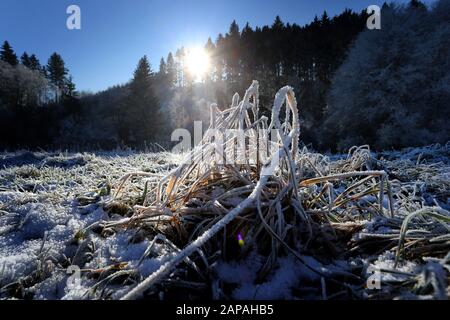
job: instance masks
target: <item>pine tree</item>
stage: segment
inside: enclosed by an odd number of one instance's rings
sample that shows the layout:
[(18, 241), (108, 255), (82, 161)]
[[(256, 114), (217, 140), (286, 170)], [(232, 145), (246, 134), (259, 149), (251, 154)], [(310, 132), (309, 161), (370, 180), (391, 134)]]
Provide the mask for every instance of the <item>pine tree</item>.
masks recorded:
[(239, 27), (235, 20), (231, 24), (228, 33), (225, 38), (225, 57), (226, 65), (227, 81), (229, 84), (229, 94), (232, 94), (232, 92), (237, 92), (239, 89), (239, 85), (238, 81), (240, 70), (240, 56), (241, 52), (240, 43), (240, 34)]
[(238, 24), (237, 23), (234, 19), (230, 26), (229, 30), (228, 35), (232, 37), (238, 37), (240, 33)]
[(224, 77), (225, 69), (225, 40), (224, 36), (220, 33), (217, 38), (216, 41), (216, 45), (215, 64), (215, 71), (214, 78), (218, 81), (222, 81)]
[(419, 0), (411, 0), (409, 4), (409, 6), (413, 8), (426, 9), (426, 7), (424, 3)]
[(58, 103), (62, 92), (64, 92), (65, 87), (66, 83), (66, 78), (68, 71), (65, 66), (65, 62), (59, 54), (53, 53), (50, 57), (46, 68), (47, 76), (50, 82), (55, 88), (55, 99)]
[(275, 31), (281, 31), (283, 30), (285, 26), (279, 15), (277, 15), (274, 22), (272, 26), (272, 29)]
[(73, 81), (73, 80), (72, 76), (69, 76), (65, 78), (64, 91), (64, 96), (70, 98), (74, 98), (76, 94), (76, 87)]
[(322, 26), (327, 27), (329, 26), (331, 22), (329, 17), (327, 11), (324, 11), (323, 13), (320, 21)]
[(21, 57), (21, 61), (22, 65), (26, 66), (24, 67), (30, 68), (31, 66), (31, 61), (29, 55), (26, 53), (28, 52), (24, 52), (22, 56)]
[(14, 52), (8, 41), (4, 41), (0, 51), (0, 59), (12, 65), (12, 66), (16, 66), (18, 64), (18, 60), (17, 56)]
[(256, 70), (258, 54), (254, 51), (255, 43), (255, 33), (248, 22), (243, 29), (241, 33), (242, 49), (241, 53), (241, 57), (243, 72), (243, 83), (251, 83), (252, 80), (256, 79)]
[(174, 86), (176, 82), (176, 66), (175, 61), (171, 52), (168, 54), (166, 66), (167, 72), (167, 76), (168, 82), (170, 86)]
[(211, 55), (213, 55), (213, 54), (215, 47), (215, 46), (211, 38), (209, 37), (205, 46), (205, 50)]
[(206, 83), (208, 84), (215, 79), (214, 78), (215, 69), (216, 65), (215, 46), (211, 38), (208, 38), (208, 40), (204, 48), (206, 53), (210, 58), (210, 63), (211, 65), (210, 70), (208, 75), (206, 75)]
[[(279, 78), (282, 74), (282, 64), (283, 54), (284, 36), (285, 26), (283, 22), (280, 17), (281, 16), (276, 16), (275, 20), (272, 26), (270, 36), (270, 40), (272, 44), (272, 59), (271, 63), (275, 74)], [(274, 83), (275, 86), (278, 86), (278, 83)]]
[(161, 127), (161, 113), (159, 107), (159, 102), (154, 92), (153, 83), (154, 79), (154, 75), (151, 70), (150, 64), (146, 56), (140, 59), (132, 80), (129, 86), (130, 92), (126, 104), (126, 109), (124, 110), (125, 119), (124, 123), (126, 127), (122, 131), (122, 138), (125, 143), (137, 146), (141, 146), (146, 142), (155, 140), (159, 134), (159, 130)]
[(165, 61), (164, 58), (161, 58), (160, 63), (159, 69), (159, 73), (163, 75), (167, 74), (167, 66)]
[(157, 78), (157, 82), (164, 88), (166, 88), (170, 86), (168, 78), (167, 69), (167, 65), (163, 57), (160, 60), (159, 70), (156, 76)]
[(184, 46), (176, 51), (175, 58), (176, 56), (176, 82), (179, 87), (184, 87), (186, 83), (185, 82), (185, 68), (184, 63), (185, 55), (185, 51)]
[(42, 67), (38, 59), (35, 54), (32, 54), (29, 58), (30, 64), (29, 68), (33, 70), (42, 71)]

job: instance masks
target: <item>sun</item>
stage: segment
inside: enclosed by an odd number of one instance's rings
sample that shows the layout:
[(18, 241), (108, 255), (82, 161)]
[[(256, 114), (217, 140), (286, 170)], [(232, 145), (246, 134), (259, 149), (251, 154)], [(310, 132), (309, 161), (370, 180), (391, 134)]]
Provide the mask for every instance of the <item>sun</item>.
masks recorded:
[(186, 66), (188, 71), (195, 81), (198, 82), (202, 81), (210, 67), (210, 58), (207, 52), (203, 48), (199, 47), (193, 47), (188, 49), (186, 53), (185, 60)]

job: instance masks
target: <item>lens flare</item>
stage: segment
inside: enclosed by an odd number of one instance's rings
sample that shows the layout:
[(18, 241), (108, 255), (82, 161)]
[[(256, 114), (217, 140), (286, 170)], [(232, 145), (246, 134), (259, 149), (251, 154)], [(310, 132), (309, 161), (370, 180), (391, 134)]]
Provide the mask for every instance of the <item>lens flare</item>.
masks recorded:
[(240, 247), (243, 247), (244, 245), (244, 240), (241, 234), (239, 233), (237, 237), (238, 241)]

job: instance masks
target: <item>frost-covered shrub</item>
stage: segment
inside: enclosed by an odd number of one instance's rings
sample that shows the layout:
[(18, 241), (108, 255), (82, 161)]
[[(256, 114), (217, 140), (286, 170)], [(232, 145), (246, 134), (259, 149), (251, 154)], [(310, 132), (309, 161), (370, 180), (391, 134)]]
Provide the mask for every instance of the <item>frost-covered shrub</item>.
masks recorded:
[(45, 77), (40, 72), (29, 69), (21, 65), (13, 66), (0, 60), (0, 104), (11, 105), (22, 105), (39, 104), (45, 101), (45, 96), (48, 83)]
[(450, 22), (450, 0), (441, 0), (428, 10), (424, 7), (411, 5), (403, 7), (384, 6), (382, 12), (382, 30), (368, 30), (360, 34), (348, 55), (347, 59), (334, 76), (330, 94), (325, 127), (326, 134), (333, 134), (337, 148), (343, 149), (355, 144), (368, 143), (378, 148), (395, 148), (450, 141), (450, 127), (447, 121), (450, 117)]

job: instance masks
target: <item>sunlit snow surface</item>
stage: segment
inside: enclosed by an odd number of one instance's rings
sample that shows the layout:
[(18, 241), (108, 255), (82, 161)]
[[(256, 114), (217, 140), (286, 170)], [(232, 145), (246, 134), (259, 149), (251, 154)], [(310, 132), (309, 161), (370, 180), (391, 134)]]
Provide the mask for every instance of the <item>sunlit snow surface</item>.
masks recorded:
[[(99, 280), (86, 276), (84, 270), (100, 270), (115, 264), (127, 263), (125, 269), (138, 271), (137, 279), (144, 279), (171, 257), (172, 253), (161, 245), (155, 244), (155, 251), (161, 255), (139, 261), (153, 240), (143, 237), (138, 241), (129, 241), (136, 235), (132, 230), (118, 232), (108, 237), (103, 237), (89, 234), (83, 244), (90, 247), (79, 254), (80, 249), (76, 240), (80, 230), (103, 220), (111, 221), (120, 220), (122, 216), (109, 215), (103, 208), (103, 204), (110, 199), (111, 195), (102, 195), (101, 190), (109, 184), (115, 184), (126, 173), (137, 171), (165, 174), (175, 167), (181, 158), (170, 153), (149, 154), (128, 152), (112, 152), (76, 154), (16, 152), (0, 154), (0, 298), (19, 297), (29, 299), (82, 299), (93, 296), (116, 299), (121, 297), (133, 284), (116, 285), (111, 292), (93, 293), (92, 288)], [(308, 287), (320, 282), (320, 277), (290, 256), (279, 258), (277, 270), (262, 283), (256, 281), (255, 274), (265, 261), (255, 253), (251, 253), (245, 260), (238, 262), (218, 262), (215, 273), (217, 280), (234, 285), (231, 298), (238, 299), (292, 299), (295, 288), (302, 287), (306, 293), (303, 298), (318, 298), (307, 295)], [(421, 188), (429, 182), (434, 183), (436, 177), (443, 181), (450, 181), (450, 154), (448, 146), (443, 148), (421, 148), (397, 152), (384, 153), (378, 155), (407, 170), (417, 163), (426, 163), (431, 169), (417, 176)], [(312, 257), (304, 256), (304, 260), (316, 268), (329, 272), (346, 272), (354, 267), (355, 261), (340, 260), (324, 265)], [(394, 256), (389, 252), (385, 252), (364, 264), (384, 268), (393, 268)], [(421, 201), (450, 210), (450, 199), (435, 198), (433, 194), (423, 192)], [(72, 263), (81, 266), (81, 281), (73, 286), (65, 269)], [(405, 273), (419, 273), (421, 267), (409, 261), (398, 269)], [(390, 233), (387, 229), (377, 228), (377, 219), (367, 222), (362, 232), (369, 230), (381, 233)], [(145, 184), (142, 178), (132, 180), (132, 186), (142, 193)], [(401, 279), (402, 275), (389, 274), (390, 280)], [(80, 196), (91, 197), (91, 201), (79, 201)], [(404, 171), (400, 170), (394, 174), (400, 178)], [(419, 298), (411, 295), (405, 298)]]

